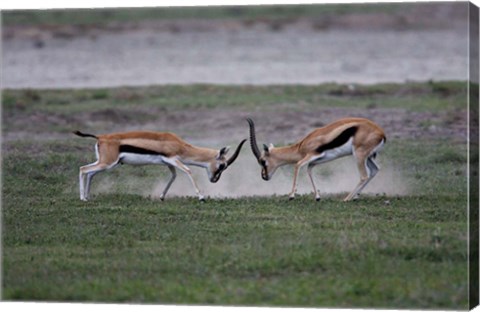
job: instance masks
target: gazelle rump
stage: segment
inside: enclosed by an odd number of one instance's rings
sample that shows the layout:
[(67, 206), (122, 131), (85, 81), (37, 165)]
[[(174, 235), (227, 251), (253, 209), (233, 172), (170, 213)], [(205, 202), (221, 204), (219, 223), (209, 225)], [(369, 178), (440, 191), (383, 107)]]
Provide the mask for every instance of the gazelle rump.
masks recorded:
[(294, 165), (294, 171), (293, 186), (288, 198), (293, 199), (297, 190), (297, 179), (299, 171), (302, 167), (307, 166), (307, 172), (314, 190), (315, 199), (320, 201), (320, 196), (315, 184), (312, 174), (312, 170), (315, 165), (349, 155), (354, 155), (360, 176), (360, 181), (354, 189), (343, 201), (348, 201), (357, 196), (378, 172), (380, 167), (374, 162), (376, 154), (386, 141), (385, 133), (378, 125), (368, 119), (360, 118), (346, 118), (338, 120), (323, 127), (315, 129), (301, 140), (294, 144), (282, 147), (278, 147), (263, 145), (263, 152), (259, 149), (256, 141), (255, 124), (251, 118), (247, 118), (250, 130), (250, 143), (252, 151), (262, 169), (261, 174), (263, 179), (267, 181), (271, 179), (276, 170), (281, 166), (288, 165)]
[(86, 201), (89, 196), (91, 181), (95, 174), (115, 167), (120, 164), (144, 165), (151, 164), (166, 165), (171, 173), (171, 177), (160, 197), (162, 201), (176, 177), (176, 168), (187, 174), (199, 199), (204, 201), (204, 197), (200, 191), (191, 173), (189, 165), (202, 167), (206, 169), (210, 182), (215, 183), (220, 179), (221, 175), (237, 158), (246, 139), (241, 141), (231, 158), (225, 158), (230, 148), (225, 146), (219, 150), (194, 146), (184, 141), (174, 133), (162, 132), (139, 131), (99, 135), (87, 134), (75, 130), (74, 134), (83, 137), (91, 137), (97, 140), (95, 147), (97, 162), (80, 167), (79, 177), (80, 187), (80, 199)]

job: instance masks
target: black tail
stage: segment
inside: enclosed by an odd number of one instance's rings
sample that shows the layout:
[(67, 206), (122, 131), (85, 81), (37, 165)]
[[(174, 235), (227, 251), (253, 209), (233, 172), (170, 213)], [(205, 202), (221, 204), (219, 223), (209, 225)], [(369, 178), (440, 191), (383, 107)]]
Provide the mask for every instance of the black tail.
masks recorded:
[(77, 130), (78, 131), (73, 131), (73, 133), (81, 137), (92, 137), (96, 139), (98, 139), (98, 137), (92, 134), (86, 134), (81, 132)]

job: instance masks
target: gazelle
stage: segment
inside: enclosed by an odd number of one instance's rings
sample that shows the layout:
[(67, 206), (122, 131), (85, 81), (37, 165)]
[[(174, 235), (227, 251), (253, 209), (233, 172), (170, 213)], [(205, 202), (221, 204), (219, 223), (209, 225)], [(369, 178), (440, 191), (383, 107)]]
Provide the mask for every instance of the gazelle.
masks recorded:
[(91, 180), (95, 174), (115, 167), (120, 164), (144, 165), (151, 164), (166, 165), (171, 173), (171, 177), (161, 195), (159, 199), (163, 200), (176, 177), (176, 168), (187, 174), (199, 199), (203, 202), (204, 198), (191, 174), (189, 165), (202, 167), (206, 169), (210, 182), (215, 183), (220, 179), (222, 172), (228, 168), (237, 158), (246, 139), (240, 143), (232, 156), (228, 160), (226, 156), (230, 147), (224, 147), (219, 150), (192, 146), (173, 133), (165, 132), (155, 132), (143, 131), (116, 133), (100, 135), (86, 134), (76, 130), (74, 134), (83, 137), (91, 137), (97, 140), (95, 147), (97, 162), (80, 167), (79, 177), (80, 187), (80, 199), (86, 201), (89, 195)]
[(307, 166), (307, 172), (314, 190), (315, 199), (320, 201), (320, 196), (315, 184), (312, 174), (312, 170), (315, 165), (353, 154), (360, 174), (360, 181), (355, 188), (343, 201), (349, 201), (359, 194), (380, 169), (374, 161), (376, 154), (386, 141), (385, 133), (380, 127), (368, 119), (360, 118), (344, 118), (314, 130), (295, 144), (283, 147), (278, 147), (263, 145), (263, 153), (259, 150), (256, 140), (254, 121), (247, 117), (250, 129), (250, 139), (251, 149), (262, 169), (262, 178), (267, 181), (271, 179), (278, 167), (289, 164), (294, 164), (294, 173), (293, 186), (288, 199), (294, 199), (297, 188), (297, 178), (299, 171), (302, 167)]

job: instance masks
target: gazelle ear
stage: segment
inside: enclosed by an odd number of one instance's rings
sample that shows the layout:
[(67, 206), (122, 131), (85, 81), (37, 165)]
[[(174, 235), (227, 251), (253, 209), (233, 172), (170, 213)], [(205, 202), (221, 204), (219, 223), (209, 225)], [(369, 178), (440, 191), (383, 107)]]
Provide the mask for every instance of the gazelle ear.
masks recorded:
[(217, 161), (218, 160), (223, 156), (227, 154), (230, 148), (228, 145), (227, 147), (225, 147), (221, 148), (219, 152), (216, 157)]
[(263, 144), (263, 150), (264, 148), (265, 155), (269, 155), (269, 147), (265, 144)]
[(269, 145), (269, 149), (274, 148), (274, 147), (273, 143), (270, 143)]

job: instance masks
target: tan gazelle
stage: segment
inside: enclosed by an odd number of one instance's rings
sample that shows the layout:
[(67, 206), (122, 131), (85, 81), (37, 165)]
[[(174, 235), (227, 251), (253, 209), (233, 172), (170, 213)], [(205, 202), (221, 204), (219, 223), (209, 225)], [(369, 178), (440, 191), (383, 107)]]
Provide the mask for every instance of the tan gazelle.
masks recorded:
[(262, 169), (262, 178), (267, 181), (271, 179), (278, 167), (290, 164), (294, 165), (294, 171), (293, 186), (288, 198), (293, 199), (297, 190), (297, 178), (299, 171), (302, 167), (307, 166), (307, 172), (314, 190), (315, 199), (320, 201), (320, 196), (315, 184), (312, 174), (312, 170), (315, 165), (349, 155), (354, 155), (360, 175), (360, 181), (355, 188), (343, 201), (349, 201), (359, 194), (380, 169), (374, 161), (375, 156), (386, 141), (385, 133), (378, 125), (368, 119), (360, 118), (344, 118), (312, 131), (305, 137), (293, 145), (278, 147), (264, 145), (261, 153), (256, 142), (255, 126), (252, 119), (247, 118), (250, 128), (250, 142), (252, 151)]
[(210, 182), (215, 183), (219, 180), (221, 175), (237, 158), (246, 139), (240, 143), (231, 158), (225, 158), (230, 147), (224, 147), (219, 150), (194, 146), (186, 142), (174, 133), (162, 132), (139, 131), (99, 135), (87, 134), (75, 130), (74, 134), (83, 137), (94, 137), (97, 141), (95, 147), (97, 161), (91, 164), (80, 167), (79, 179), (80, 185), (80, 199), (84, 201), (88, 199), (92, 177), (96, 174), (121, 164), (143, 165), (150, 164), (166, 165), (171, 173), (171, 177), (160, 197), (162, 201), (176, 177), (176, 169), (185, 172), (189, 178), (199, 199), (205, 200), (195, 181), (188, 166), (198, 166), (206, 169)]

